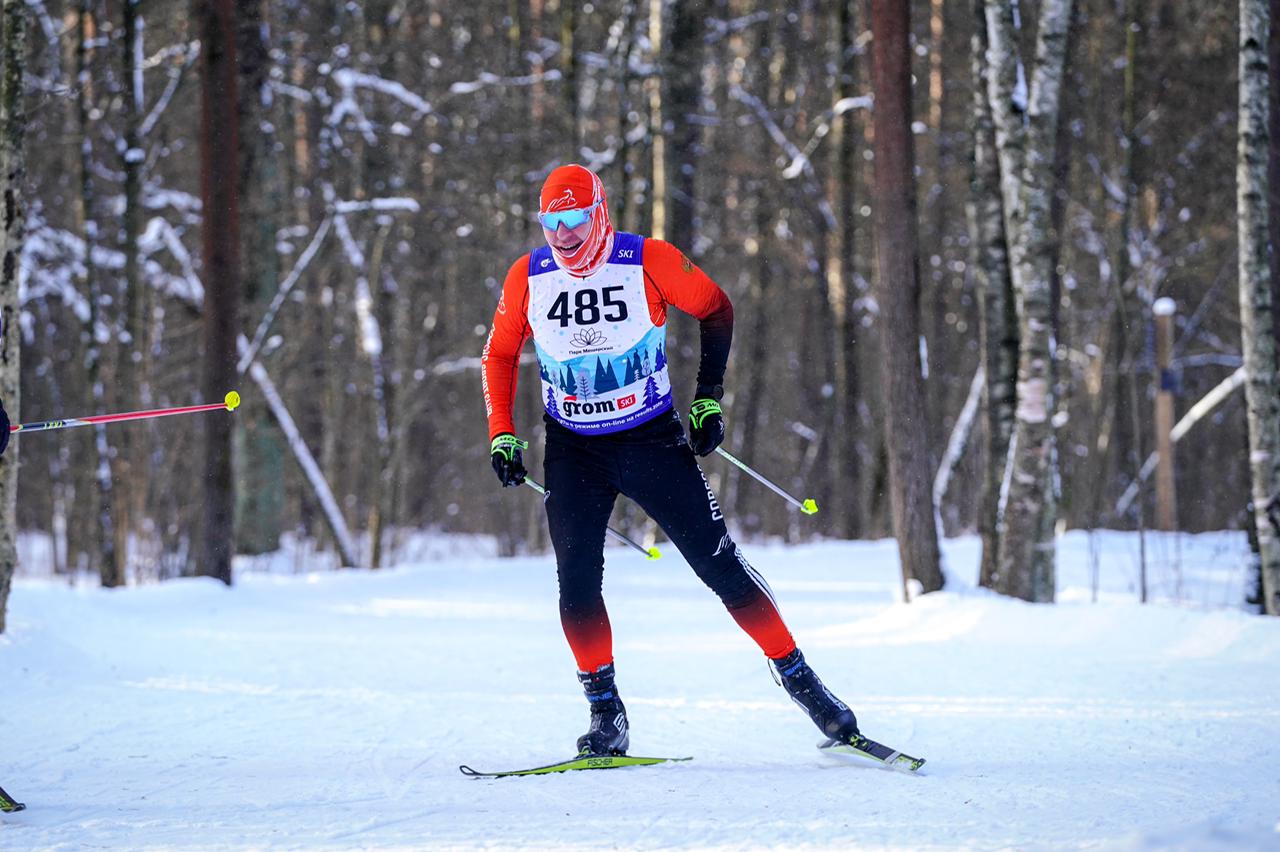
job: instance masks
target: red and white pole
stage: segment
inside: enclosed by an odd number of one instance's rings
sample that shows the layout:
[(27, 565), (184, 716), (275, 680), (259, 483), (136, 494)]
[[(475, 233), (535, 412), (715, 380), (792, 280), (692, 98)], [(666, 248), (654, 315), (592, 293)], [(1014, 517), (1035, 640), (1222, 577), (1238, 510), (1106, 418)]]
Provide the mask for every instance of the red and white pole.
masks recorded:
[(220, 410), (233, 411), (240, 403), (240, 395), (235, 391), (229, 391), (222, 403), (99, 415), (14, 425), (10, 426), (10, 434), (53, 430), (123, 421), (149, 419), (170, 416)]

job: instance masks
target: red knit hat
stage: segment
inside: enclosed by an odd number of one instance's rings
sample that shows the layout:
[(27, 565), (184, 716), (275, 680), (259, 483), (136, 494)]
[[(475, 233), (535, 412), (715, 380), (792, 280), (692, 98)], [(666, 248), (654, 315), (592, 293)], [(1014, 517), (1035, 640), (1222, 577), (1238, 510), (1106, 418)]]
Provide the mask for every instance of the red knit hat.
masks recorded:
[(606, 195), (602, 181), (595, 173), (581, 165), (571, 164), (554, 169), (545, 181), (540, 194), (540, 213), (586, 208), (598, 203), (592, 215), (590, 232), (581, 245), (569, 255), (563, 254), (553, 245), (552, 252), (558, 264), (575, 276), (585, 277), (597, 271), (609, 257), (612, 251), (614, 232), (609, 216)]

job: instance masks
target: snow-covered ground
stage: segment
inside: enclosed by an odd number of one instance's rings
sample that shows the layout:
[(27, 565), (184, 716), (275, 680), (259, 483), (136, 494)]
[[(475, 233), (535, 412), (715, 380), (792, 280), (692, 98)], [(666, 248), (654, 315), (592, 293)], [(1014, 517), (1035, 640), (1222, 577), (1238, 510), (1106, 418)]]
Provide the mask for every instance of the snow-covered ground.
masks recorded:
[[(813, 749), (819, 735), (773, 682), (758, 652), (672, 550), (657, 563), (611, 548), (606, 579), (621, 691), (631, 714), (633, 754), (694, 756), (692, 763), (521, 779), (471, 780), (458, 773), (460, 762), (486, 770), (535, 765), (568, 756), (587, 713), (558, 623), (553, 560), (436, 554), (387, 572), (243, 573), (233, 590), (199, 579), (115, 591), (20, 578), (10, 600), (10, 632), (0, 639), (0, 782), (29, 809), (0, 817), (0, 848), (491, 847), (753, 848), (1280, 848), (1280, 621), (1244, 613), (1244, 537), (1232, 534), (1152, 539), (1154, 605), (1136, 603), (1136, 537), (1071, 533), (1061, 541), (1059, 604), (1032, 606), (972, 589), (977, 542), (947, 542), (951, 590), (903, 604), (893, 542), (750, 547), (746, 553), (769, 580), (802, 647), (824, 680), (856, 709), (865, 733), (929, 761), (918, 776), (835, 762)], [(1092, 552), (1098, 554), (1099, 601), (1091, 601)]]

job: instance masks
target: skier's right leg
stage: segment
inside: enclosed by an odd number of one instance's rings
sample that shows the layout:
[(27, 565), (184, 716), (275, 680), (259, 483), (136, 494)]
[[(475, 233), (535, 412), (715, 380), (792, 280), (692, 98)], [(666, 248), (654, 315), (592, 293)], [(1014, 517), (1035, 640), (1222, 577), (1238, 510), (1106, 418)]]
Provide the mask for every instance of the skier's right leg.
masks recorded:
[(805, 661), (781, 615), (766, 581), (748, 562), (728, 532), (717, 501), (680, 429), (673, 441), (629, 448), (624, 460), (623, 492), (637, 501), (664, 530), (706, 585), (716, 592), (736, 622), (755, 640), (777, 673), (780, 684), (825, 735), (845, 743), (858, 732), (856, 717), (846, 704), (831, 693)]
[(625, 710), (614, 683), (611, 629), (602, 594), (604, 533), (618, 493), (607, 458), (591, 449), (584, 439), (561, 433), (565, 430), (549, 425), (544, 465), (546, 480), (545, 504), (553, 547), (556, 553), (562, 627), (578, 666), (578, 676), (591, 707), (590, 729), (576, 743), (580, 754), (624, 754), (630, 742)]

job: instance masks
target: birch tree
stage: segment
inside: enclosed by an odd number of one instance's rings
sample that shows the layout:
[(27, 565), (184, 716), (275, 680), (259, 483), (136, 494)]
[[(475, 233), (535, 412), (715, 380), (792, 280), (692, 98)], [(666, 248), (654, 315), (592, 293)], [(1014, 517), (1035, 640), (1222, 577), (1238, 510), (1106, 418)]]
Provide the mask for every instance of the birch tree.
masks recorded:
[[(0, 10), (0, 132), (0, 395), (10, 416), (16, 423), (20, 415), (20, 334), (18, 326), (18, 267), (23, 245), (25, 222), (24, 184), (26, 177), (24, 145), (27, 118), (23, 101), (26, 48), (26, 8), (23, 0), (4, 0)], [(18, 481), (18, 449), (15, 442), (0, 459), (0, 633), (4, 632), (8, 598), (17, 560), (16, 496)]]
[(1072, 0), (1047, 0), (1041, 4), (1030, 96), (1025, 93), (1025, 75), (1017, 53), (1016, 0), (985, 0), (989, 44), (988, 89), (996, 131), (1004, 211), (1018, 319), (1019, 349), (1015, 418), (1003, 488), (1001, 541), (995, 586), (1000, 592), (1031, 601), (1052, 602), (1055, 593), (1056, 453), (1054, 429), (1053, 363), (1054, 353), (1051, 288), (1053, 250), (1049, 225), (1060, 86)]
[(998, 529), (1000, 495), (1014, 419), (1016, 371), (1018, 360), (1015, 307), (1001, 204), (1000, 167), (996, 153), (994, 124), (986, 88), (986, 64), (987, 42), (983, 0), (973, 0), (975, 24), (971, 39), (972, 112), (970, 119), (972, 162), (970, 199), (966, 209), (970, 235), (970, 263), (979, 304), (981, 355), (985, 376), (983, 436), (986, 453), (977, 526), (983, 544), (978, 583), (991, 588), (998, 573), (999, 538)]
[(1251, 495), (1260, 556), (1264, 612), (1280, 616), (1280, 378), (1277, 374), (1277, 352), (1273, 325), (1268, 234), (1269, 81), (1268, 40), (1271, 23), (1268, 0), (1240, 0), (1237, 201), (1239, 253), (1239, 291), (1242, 343), (1246, 376), (1245, 389), (1250, 453)]

